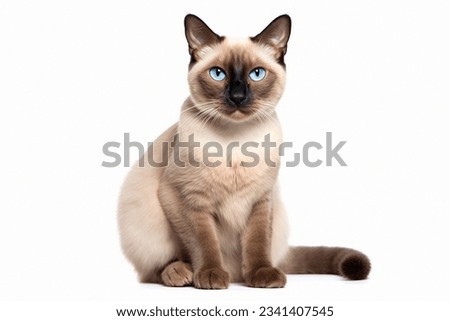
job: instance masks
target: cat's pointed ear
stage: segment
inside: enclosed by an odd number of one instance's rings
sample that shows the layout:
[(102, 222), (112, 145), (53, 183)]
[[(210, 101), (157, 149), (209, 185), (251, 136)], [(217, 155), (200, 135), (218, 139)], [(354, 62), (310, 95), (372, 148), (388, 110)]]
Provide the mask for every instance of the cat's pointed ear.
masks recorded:
[(189, 46), (189, 52), (191, 56), (195, 53), (195, 51), (205, 46), (212, 45), (221, 41), (222, 37), (213, 32), (201, 19), (194, 15), (188, 14), (185, 18), (184, 22), (185, 28), (185, 33)]
[(276, 49), (277, 53), (277, 59), (283, 64), (283, 58), (286, 53), (287, 49), (287, 44), (290, 36), (291, 28), (291, 18), (286, 14), (280, 16), (275, 19), (260, 33), (254, 37), (251, 38), (252, 41), (256, 43), (263, 44), (271, 46)]

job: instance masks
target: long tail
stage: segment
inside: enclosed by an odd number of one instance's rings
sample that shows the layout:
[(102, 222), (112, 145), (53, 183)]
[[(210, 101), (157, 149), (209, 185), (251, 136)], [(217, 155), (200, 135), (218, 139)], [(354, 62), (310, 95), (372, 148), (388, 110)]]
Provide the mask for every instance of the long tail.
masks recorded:
[(284, 260), (278, 267), (288, 274), (334, 274), (343, 276), (351, 280), (357, 280), (366, 279), (371, 269), (370, 261), (366, 255), (353, 249), (337, 247), (307, 247), (300, 246), (296, 247), (290, 247), (288, 254)]

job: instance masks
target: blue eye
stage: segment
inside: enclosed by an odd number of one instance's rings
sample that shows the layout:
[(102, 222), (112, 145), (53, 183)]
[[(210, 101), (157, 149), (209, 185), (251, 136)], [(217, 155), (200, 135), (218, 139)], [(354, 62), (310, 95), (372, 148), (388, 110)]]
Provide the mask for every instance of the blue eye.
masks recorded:
[(266, 73), (265, 69), (261, 67), (260, 67), (252, 70), (249, 74), (249, 78), (254, 81), (259, 81), (263, 79), (265, 77)]
[(214, 80), (219, 81), (221, 81), (225, 79), (226, 75), (224, 71), (220, 68), (218, 67), (214, 67), (209, 70), (210, 77), (211, 76)]

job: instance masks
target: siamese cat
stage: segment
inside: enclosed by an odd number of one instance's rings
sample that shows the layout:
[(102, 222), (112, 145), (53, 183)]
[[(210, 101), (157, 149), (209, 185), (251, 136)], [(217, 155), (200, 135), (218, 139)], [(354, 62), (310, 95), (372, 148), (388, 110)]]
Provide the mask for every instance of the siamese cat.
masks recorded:
[[(280, 163), (279, 148), (270, 148), (270, 162), (264, 161), (264, 150), (260, 144), (251, 151), (262, 160), (251, 166), (244, 166), (252, 159), (239, 148), (227, 149), (230, 144), (241, 146), (247, 142), (263, 142), (266, 135), (278, 146), (282, 143), (282, 132), (275, 109), (284, 89), (286, 68), (284, 60), (291, 29), (291, 18), (287, 15), (278, 16), (257, 36), (241, 39), (232, 39), (217, 35), (198, 17), (190, 14), (185, 17), (185, 33), (189, 47), (190, 61), (188, 75), (190, 94), (182, 106), (179, 121), (168, 129), (153, 142), (148, 151), (130, 171), (123, 185), (118, 206), (118, 221), (123, 252), (135, 267), (141, 282), (160, 283), (171, 287), (192, 286), (202, 289), (225, 289), (232, 282), (242, 282), (251, 287), (264, 288), (280, 288), (286, 285), (286, 274), (336, 274), (352, 280), (366, 279), (370, 270), (370, 262), (364, 254), (353, 249), (333, 247), (288, 247), (288, 225), (278, 190), (277, 179)], [(180, 147), (182, 142), (188, 142), (192, 136), (198, 146), (193, 152)], [(211, 151), (205, 147), (209, 142), (216, 142)], [(150, 163), (160, 163), (167, 160), (165, 166), (155, 166)], [(221, 145), (225, 153), (216, 152)], [(205, 162), (205, 152), (211, 153)]]

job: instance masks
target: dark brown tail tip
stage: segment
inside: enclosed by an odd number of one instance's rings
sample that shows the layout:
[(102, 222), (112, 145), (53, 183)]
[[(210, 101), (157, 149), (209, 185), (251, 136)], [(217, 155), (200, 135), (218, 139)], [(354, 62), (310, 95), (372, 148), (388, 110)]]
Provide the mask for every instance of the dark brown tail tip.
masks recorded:
[(345, 257), (342, 261), (340, 265), (340, 271), (341, 275), (351, 280), (361, 280), (366, 279), (369, 274), (371, 269), (371, 265), (369, 259), (363, 254), (352, 254)]

